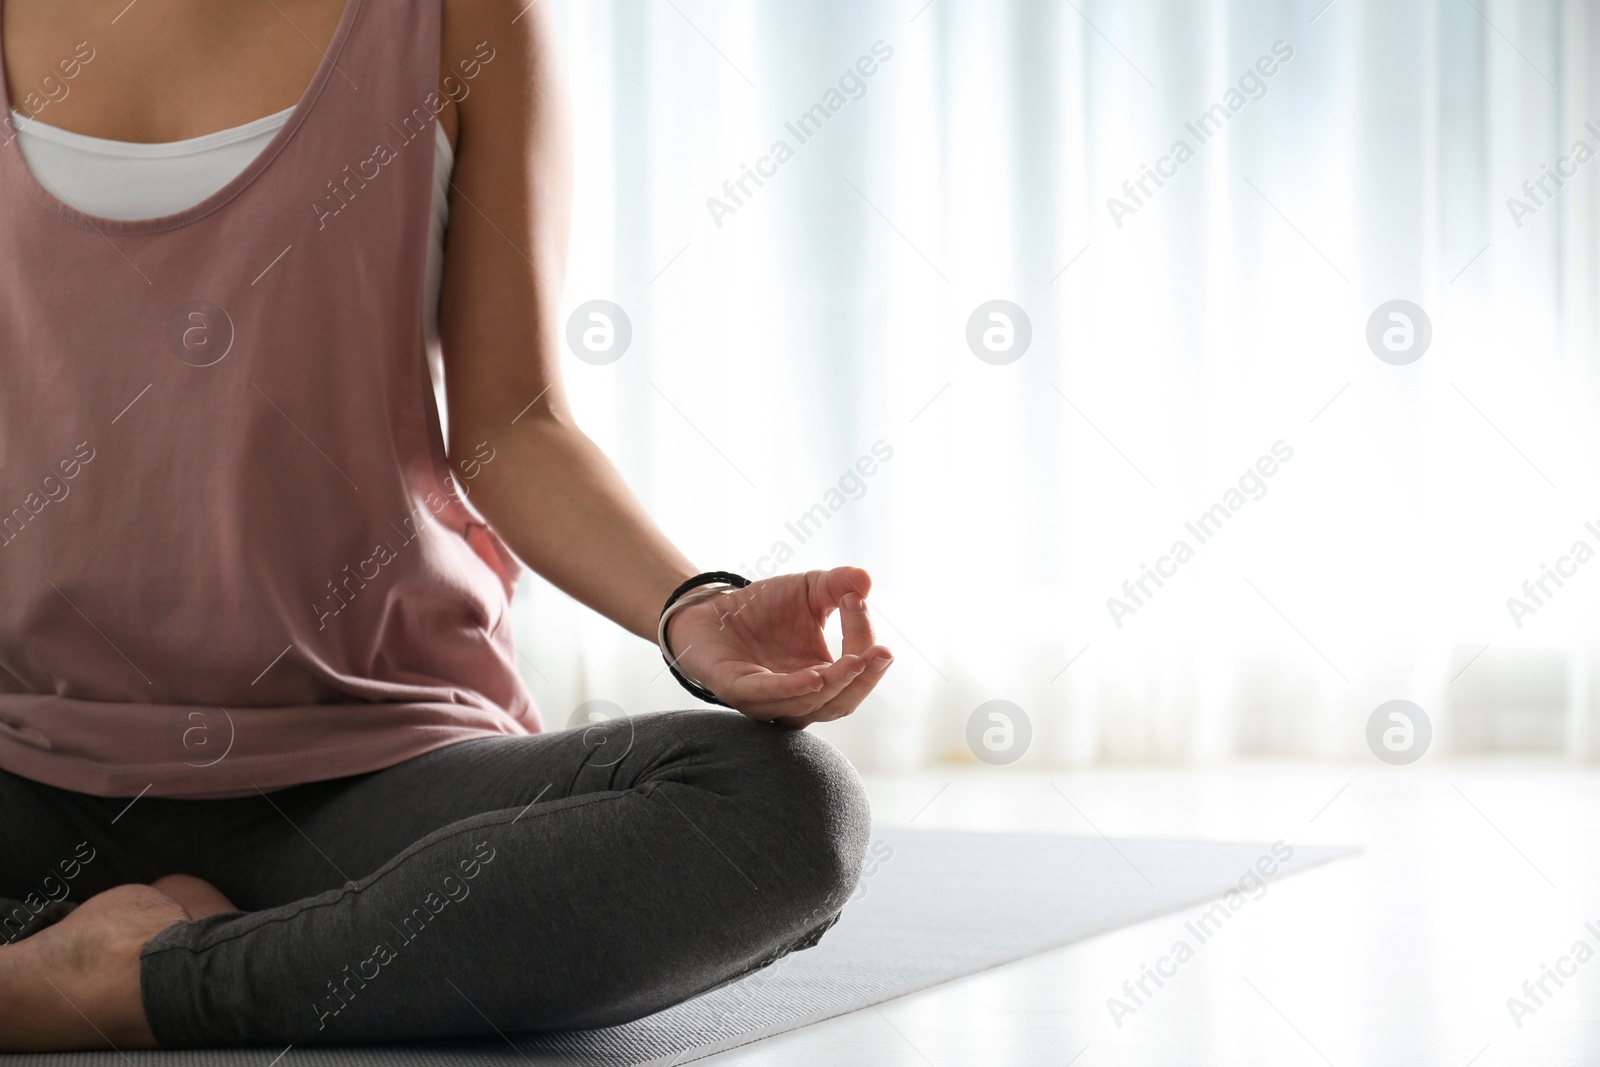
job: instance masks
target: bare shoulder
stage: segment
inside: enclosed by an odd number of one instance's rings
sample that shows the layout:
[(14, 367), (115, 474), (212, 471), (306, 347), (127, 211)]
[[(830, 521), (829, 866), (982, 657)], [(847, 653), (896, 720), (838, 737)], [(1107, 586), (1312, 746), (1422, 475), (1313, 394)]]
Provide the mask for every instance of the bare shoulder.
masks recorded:
[(500, 416), (507, 396), (545, 396), (540, 412), (563, 412), (554, 324), (565, 264), (573, 180), (572, 127), (557, 47), (558, 24), (552, 0), (443, 0), (442, 96), (454, 101), (447, 118), (460, 118), (459, 138), (451, 180), (451, 222), (446, 246), (440, 314), (451, 435), (470, 447), (472, 429)]
[(551, 16), (552, 0), (441, 0), (446, 44), (468, 45), (486, 37), (508, 43), (519, 34), (525, 40), (536, 32), (536, 27)]
[(557, 26), (552, 0), (442, 0), (441, 95), (450, 102), (447, 114), (441, 116), (466, 172), (490, 172), (515, 183), (537, 159), (563, 156), (566, 131), (566, 98), (557, 56)]
[(554, 43), (554, 17), (551, 0), (441, 0), (443, 7), (443, 30), (440, 45), (440, 93), (452, 102), (467, 125), (496, 125), (496, 116), (505, 122), (524, 122), (539, 102), (536, 98)]

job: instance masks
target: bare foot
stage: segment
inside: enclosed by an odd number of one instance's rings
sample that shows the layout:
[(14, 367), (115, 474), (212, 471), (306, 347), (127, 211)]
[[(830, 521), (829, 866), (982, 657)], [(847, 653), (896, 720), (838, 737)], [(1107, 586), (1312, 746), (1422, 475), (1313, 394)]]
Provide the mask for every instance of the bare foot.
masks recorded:
[(211, 884), (193, 876), (177, 874), (160, 878), (151, 883), (151, 887), (169, 896), (183, 908), (191, 919), (198, 920), (218, 913), (238, 910), (230, 900)]
[[(0, 1024), (0, 1051), (12, 1052), (105, 1049), (108, 1044), (120, 1049), (157, 1047), (144, 1015), (140, 991), (140, 951), (151, 938), (171, 925), (192, 918), (183, 905), (163, 891), (148, 885), (122, 885), (91, 897), (61, 921), (14, 945), (0, 948)], [(196, 882), (227, 903), (216, 890), (195, 878), (173, 888), (196, 898), (203, 909), (209, 904), (192, 883)]]

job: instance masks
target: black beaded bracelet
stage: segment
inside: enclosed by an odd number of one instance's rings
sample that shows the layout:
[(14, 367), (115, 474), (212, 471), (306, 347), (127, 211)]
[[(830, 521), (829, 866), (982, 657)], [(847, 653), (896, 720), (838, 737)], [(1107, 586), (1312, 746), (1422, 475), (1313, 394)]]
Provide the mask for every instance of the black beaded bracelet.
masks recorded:
[(666, 636), (666, 625), (668, 614), (676, 603), (693, 589), (710, 585), (725, 585), (735, 589), (750, 586), (751, 580), (731, 572), (717, 571), (698, 574), (679, 585), (667, 599), (658, 618), (658, 644), (668, 668), (676, 680), (690, 693), (703, 701), (725, 707), (731, 706), (718, 698), (705, 686), (687, 677), (676, 665), (676, 660)]

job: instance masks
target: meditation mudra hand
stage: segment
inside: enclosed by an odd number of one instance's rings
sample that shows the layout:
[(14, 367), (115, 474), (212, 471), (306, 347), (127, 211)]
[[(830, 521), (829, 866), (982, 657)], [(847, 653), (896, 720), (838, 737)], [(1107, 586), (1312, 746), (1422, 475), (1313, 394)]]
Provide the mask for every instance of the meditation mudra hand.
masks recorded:
[[(838, 567), (830, 570), (775, 576), (691, 605), (672, 617), (668, 639), (681, 669), (713, 691), (722, 701), (754, 719), (772, 721), (795, 728), (840, 718), (853, 712), (880, 681), (893, 656), (886, 647), (877, 644), (865, 599), (872, 585), (867, 571), (856, 567)], [(833, 660), (824, 638), (824, 626), (836, 609), (841, 614), (842, 654)]]

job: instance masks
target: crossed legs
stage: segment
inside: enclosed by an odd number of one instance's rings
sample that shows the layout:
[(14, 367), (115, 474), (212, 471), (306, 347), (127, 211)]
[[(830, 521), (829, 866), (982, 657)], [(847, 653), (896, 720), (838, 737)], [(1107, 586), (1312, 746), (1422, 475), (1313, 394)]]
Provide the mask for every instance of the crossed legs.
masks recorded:
[(865, 797), (853, 769), (824, 741), (729, 713), (694, 711), (638, 716), (578, 731), (464, 742), (368, 775), (229, 801), (139, 800), (88, 798), (0, 775), (0, 801), (21, 816), (0, 827), (0, 896), (24, 901), (81, 843), (93, 856), (78, 866), (70, 898), (87, 902), (55, 925), (0, 949), (0, 997), (28, 996), (34, 1023), (0, 1022), (0, 1049), (344, 1043), (614, 1024), (662, 1009), (812, 944), (834, 920), (858, 877), (869, 828)]

